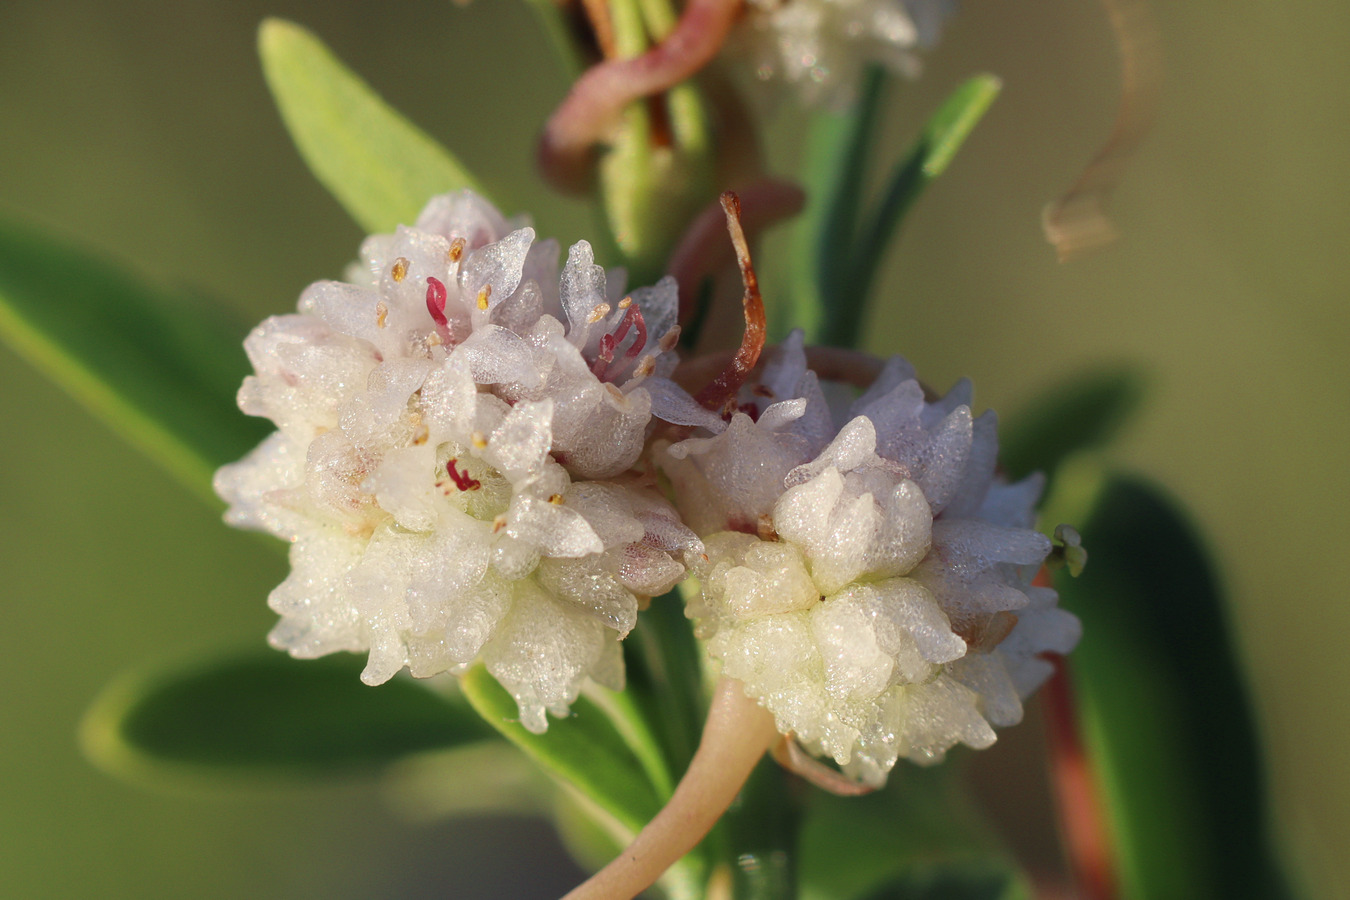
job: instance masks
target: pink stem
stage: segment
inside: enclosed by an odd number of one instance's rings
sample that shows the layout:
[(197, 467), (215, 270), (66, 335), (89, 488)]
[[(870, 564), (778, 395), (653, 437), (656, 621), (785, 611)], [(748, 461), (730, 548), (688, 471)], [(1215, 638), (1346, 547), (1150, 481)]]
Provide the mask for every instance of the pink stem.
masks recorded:
[(660, 43), (639, 57), (610, 60), (597, 64), (581, 76), (545, 126), (538, 150), (538, 162), (545, 177), (562, 190), (580, 189), (589, 179), (591, 148), (600, 141), (628, 103), (663, 91), (696, 73), (710, 62), (723, 44), (741, 6), (742, 0), (690, 0), (674, 30)]
[(724, 677), (718, 685), (698, 749), (669, 802), (650, 822), (619, 857), (565, 896), (562, 900), (630, 900), (652, 885), (666, 870), (696, 846), (728, 808), (764, 753), (779, 737), (772, 714), (746, 696), (740, 682)]

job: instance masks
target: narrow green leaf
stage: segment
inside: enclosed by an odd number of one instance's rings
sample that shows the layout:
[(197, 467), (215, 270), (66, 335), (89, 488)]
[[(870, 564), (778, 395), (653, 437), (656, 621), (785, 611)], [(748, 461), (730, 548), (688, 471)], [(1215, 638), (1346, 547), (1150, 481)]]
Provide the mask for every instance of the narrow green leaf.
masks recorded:
[(483, 195), (482, 187), (447, 150), (384, 102), (364, 81), (348, 69), (318, 38), (300, 26), (277, 18), (263, 22), (259, 34), (259, 49), (266, 78), (284, 122), (305, 161), (315, 175), (368, 233), (391, 232), (398, 224), (411, 224), (432, 195), (467, 188)]
[(0, 223), (0, 337), (119, 433), (166, 468), (200, 496), (218, 504), (209, 486), (214, 468), (251, 450), (269, 430), (264, 423), (239, 414), (234, 397), (248, 367), (241, 345), (246, 328), (226, 321), (221, 309), (184, 293), (173, 294), (147, 287), (128, 274), (69, 245), (12, 224)]
[(636, 834), (659, 810), (663, 799), (646, 775), (643, 767), (604, 712), (583, 697), (573, 704), (573, 715), (565, 719), (550, 719), (548, 730), (543, 734), (532, 734), (519, 723), (516, 702), (481, 665), (462, 675), (461, 686), (469, 702), (484, 720), (548, 771), (592, 802), (628, 834)]
[(1038, 469), (1050, 475), (1069, 457), (1078, 452), (1100, 448), (1114, 437), (1123, 423), (1136, 411), (1143, 396), (1145, 379), (1137, 369), (1128, 366), (1078, 373), (1032, 400), (1029, 405), (1000, 425), (1000, 462), (1011, 477), (1017, 480)]
[(792, 307), (787, 316), (770, 316), (770, 322), (781, 321), (787, 326), (771, 336), (779, 340), (790, 328), (801, 327), (811, 343), (820, 336), (826, 312), (851, 299), (839, 295), (859, 223), (868, 170), (886, 77), (884, 68), (873, 65), (865, 73), (858, 101), (843, 113), (816, 113), (807, 137), (804, 185), (809, 200), (799, 226), (800, 248), (794, 256), (798, 272), (793, 281)]
[(1263, 772), (1246, 685), (1233, 651), (1225, 606), (1206, 552), (1187, 521), (1159, 489), (1142, 480), (1116, 476), (1105, 481), (1094, 509), (1080, 529), (1092, 559), (1080, 578), (1057, 578), (1064, 604), (1083, 620), (1084, 638), (1070, 659), (1081, 705), (1089, 749), (1107, 800), (1127, 898), (1285, 898), (1291, 894), (1266, 839), (1267, 805)]
[(813, 791), (800, 837), (800, 900), (947, 900), (951, 898), (1030, 899), (1024, 876), (992, 838), (952, 774), (951, 765), (921, 769), (903, 764), (893, 773), (886, 788), (865, 797), (843, 798)]
[(193, 665), (124, 678), (105, 689), (87, 715), (80, 733), (88, 756), (114, 774), (143, 782), (166, 776), (259, 775), (306, 776), (370, 770), (418, 752), (456, 747), (495, 737), (463, 699), (402, 678), (374, 688), (359, 682), (363, 661), (346, 653), (300, 662), (278, 652), (258, 650)]
[(983, 74), (971, 78), (954, 91), (927, 123), (915, 145), (895, 169), (878, 203), (857, 233), (857, 240), (853, 242), (847, 270), (839, 280), (836, 297), (844, 299), (832, 305), (822, 331), (822, 342), (839, 346), (854, 346), (864, 317), (871, 287), (886, 250), (905, 215), (927, 185), (944, 172), (962, 144), (991, 105), (1001, 89), (1001, 81), (992, 75)]

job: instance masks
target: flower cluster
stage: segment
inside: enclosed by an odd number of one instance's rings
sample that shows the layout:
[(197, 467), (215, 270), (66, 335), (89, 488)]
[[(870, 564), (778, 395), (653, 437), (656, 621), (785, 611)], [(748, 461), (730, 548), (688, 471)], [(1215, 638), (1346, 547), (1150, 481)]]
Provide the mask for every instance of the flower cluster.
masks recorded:
[(320, 282), (303, 292), (298, 314), (268, 318), (245, 341), (255, 371), (239, 391), (241, 409), (273, 420), (279, 429), (243, 461), (219, 470), (215, 489), (229, 503), (228, 522), (267, 531), (291, 542), (292, 573), (268, 600), (282, 618), (270, 637), (273, 644), (306, 659), (337, 651), (370, 651), (363, 681), (380, 684), (405, 666), (418, 676), (459, 671), (480, 660), (517, 700), (525, 726), (544, 731), (546, 710), (564, 716), (587, 677), (619, 689), (624, 674), (617, 642), (635, 625), (639, 599), (667, 590), (684, 576), (684, 560), (702, 548), (666, 502), (631, 468), (643, 450), (653, 405), (643, 381), (674, 368), (676, 289), (672, 280), (625, 295), (594, 262), (589, 244), (576, 244), (559, 276), (557, 244), (507, 222), (486, 202), (466, 191), (433, 199), (414, 226), (366, 240), (348, 283)]
[(876, 63), (905, 77), (916, 77), (922, 65), (917, 50), (936, 44), (945, 20), (955, 11), (955, 0), (747, 0), (749, 13), (731, 36), (731, 51), (739, 64), (747, 66), (759, 81), (780, 82), (795, 89), (805, 104), (844, 107), (852, 101), (863, 68)]
[(807, 751), (832, 758), (855, 780), (878, 786), (900, 756), (921, 763), (936, 761), (956, 742), (984, 748), (996, 739), (991, 726), (1013, 725), (1021, 718), (1021, 702), (1051, 671), (1038, 653), (1069, 651), (1080, 636), (1077, 619), (1056, 607), (1054, 591), (1030, 584), (1052, 545), (1030, 527), (1041, 484), (1037, 476), (1009, 485), (996, 475), (997, 442), (993, 412), (972, 417), (968, 381), (941, 398), (928, 399), (907, 361), (892, 357), (872, 384), (847, 406), (832, 406), (806, 361), (799, 333), (782, 346), (755, 382), (742, 390), (739, 409), (726, 425), (663, 447), (658, 458), (673, 485), (678, 508), (705, 543), (707, 560), (696, 569), (701, 590), (688, 609), (714, 658), (775, 716), (780, 732), (793, 736)]
[[(832, 759), (858, 782), (880, 784), (899, 757), (933, 762), (958, 742), (981, 748), (1022, 715), (1020, 702), (1049, 672), (1040, 652), (1067, 652), (1078, 639), (1078, 621), (1056, 608), (1054, 592), (1030, 583), (1051, 547), (1031, 526), (1039, 479), (1007, 484), (997, 474), (994, 414), (972, 417), (968, 383), (930, 399), (904, 359), (890, 359), (850, 405), (832, 404), (795, 333), (721, 409), (707, 410), (676, 385), (677, 291), (672, 278), (626, 295), (578, 242), (559, 269), (560, 250), (466, 191), (433, 199), (414, 226), (366, 240), (346, 282), (319, 282), (302, 293), (298, 314), (268, 318), (245, 341), (255, 371), (239, 392), (243, 411), (270, 418), (279, 429), (247, 458), (218, 472), (215, 488), (229, 504), (228, 521), (291, 540), (292, 573), (268, 600), (281, 619), (270, 640), (298, 657), (368, 650), (364, 681), (380, 684), (404, 667), (422, 677), (481, 663), (515, 696), (524, 726), (541, 733), (549, 712), (564, 716), (587, 680), (621, 689), (624, 669), (618, 643), (635, 626), (640, 603), (696, 574), (699, 588), (687, 609), (712, 657), (806, 750)], [(673, 507), (659, 490), (658, 470), (676, 501)]]

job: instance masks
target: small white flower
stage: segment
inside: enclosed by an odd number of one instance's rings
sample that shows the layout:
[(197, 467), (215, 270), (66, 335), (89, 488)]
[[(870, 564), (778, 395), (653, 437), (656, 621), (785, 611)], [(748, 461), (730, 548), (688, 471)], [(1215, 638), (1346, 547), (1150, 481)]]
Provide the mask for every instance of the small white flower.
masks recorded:
[(351, 283), (319, 282), (303, 292), (298, 315), (272, 317), (255, 329), (244, 345), (255, 370), (239, 391), (242, 410), (273, 419), (279, 429), (248, 457), (217, 472), (215, 489), (230, 505), (226, 521), (291, 540), (292, 573), (268, 600), (281, 617), (271, 643), (305, 659), (337, 651), (370, 651), (363, 681), (380, 684), (405, 666), (417, 677), (464, 670), (479, 660), (517, 699), (523, 724), (537, 733), (546, 729), (545, 710), (564, 716), (586, 679), (621, 688), (624, 670), (617, 642), (635, 625), (639, 598), (663, 592), (683, 578), (683, 557), (702, 548), (669, 506), (628, 471), (641, 453), (653, 403), (641, 382), (675, 366), (663, 336), (675, 326), (674, 285), (664, 283), (626, 297), (607, 294), (605, 277), (584, 243), (573, 248), (559, 282), (557, 245), (535, 241), (529, 227), (512, 229), (488, 203), (466, 192), (433, 199), (414, 227), (367, 239)]
[(748, 0), (749, 12), (733, 34), (729, 50), (761, 81), (789, 84), (807, 105), (845, 106), (852, 102), (863, 68), (875, 62), (904, 77), (917, 77), (922, 65), (917, 51), (937, 43), (943, 23), (955, 10), (956, 0)]
[(995, 475), (997, 448), (993, 413), (972, 418), (968, 382), (930, 403), (906, 361), (894, 357), (871, 387), (844, 409), (840, 428), (814, 373), (807, 369), (799, 334), (794, 334), (766, 366), (758, 382), (742, 392), (743, 405), (719, 434), (687, 439), (666, 448), (661, 464), (674, 486), (678, 507), (705, 543), (708, 561), (698, 572), (701, 591), (688, 610), (725, 675), (738, 679), (808, 751), (833, 758), (847, 774), (867, 784), (879, 785), (900, 756), (922, 763), (937, 761), (956, 742), (985, 748), (996, 739), (991, 726), (1011, 725), (1021, 718), (1021, 702), (1051, 671), (1036, 654), (1071, 650), (1079, 634), (1078, 620), (1055, 606), (1055, 593), (1030, 584), (1051, 542), (1030, 528), (1041, 479), (1008, 485)]

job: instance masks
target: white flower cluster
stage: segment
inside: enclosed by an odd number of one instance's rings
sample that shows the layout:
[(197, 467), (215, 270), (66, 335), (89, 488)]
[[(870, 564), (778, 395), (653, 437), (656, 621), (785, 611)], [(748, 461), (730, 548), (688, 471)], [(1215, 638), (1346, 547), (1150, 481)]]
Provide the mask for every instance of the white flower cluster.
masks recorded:
[(922, 65), (917, 51), (937, 43), (944, 21), (955, 10), (956, 0), (748, 0), (749, 12), (732, 36), (733, 51), (760, 81), (785, 83), (796, 89), (804, 103), (840, 107), (851, 103), (863, 68), (874, 62), (908, 78), (917, 76)]
[[(899, 757), (932, 762), (959, 741), (980, 748), (1021, 715), (1021, 702), (1050, 672), (1040, 652), (1067, 652), (1078, 639), (1078, 621), (1056, 607), (1055, 592), (1030, 585), (1051, 544), (1030, 527), (1040, 480), (1008, 485), (995, 475), (997, 448), (993, 413), (972, 418), (968, 383), (930, 402), (906, 361), (895, 357), (847, 410), (832, 408), (795, 334), (744, 388), (729, 421), (703, 408), (674, 384), (677, 300), (673, 279), (625, 295), (579, 242), (559, 269), (559, 247), (507, 222), (484, 200), (467, 192), (434, 198), (413, 227), (367, 239), (347, 282), (317, 282), (301, 295), (298, 314), (268, 318), (245, 341), (255, 371), (239, 391), (241, 409), (271, 419), (279, 429), (244, 460), (220, 469), (215, 482), (232, 524), (266, 531), (291, 542), (292, 573), (268, 598), (280, 618), (271, 643), (303, 659), (338, 651), (369, 651), (363, 681), (380, 684), (405, 667), (422, 677), (482, 663), (516, 699), (524, 726), (542, 733), (549, 712), (565, 716), (587, 679), (621, 689), (624, 669), (618, 643), (635, 626), (642, 599), (670, 590), (693, 567), (701, 590), (688, 609), (712, 656), (807, 750), (833, 759), (864, 784), (880, 784)], [(654, 440), (654, 415), (683, 429), (683, 440)], [(655, 468), (668, 478), (677, 506), (660, 495)]]
[(1067, 653), (1079, 639), (1079, 622), (1056, 606), (1056, 593), (1030, 583), (1052, 546), (1030, 527), (1042, 480), (1036, 477), (1008, 485), (996, 475), (997, 444), (993, 412), (972, 418), (968, 381), (940, 399), (928, 401), (909, 364), (897, 356), (837, 420), (814, 372), (808, 370), (799, 333), (782, 346), (755, 383), (742, 390), (740, 409), (724, 427), (708, 422), (709, 435), (664, 446), (658, 460), (672, 483), (680, 512), (704, 541), (708, 560), (696, 569), (701, 594), (688, 608), (713, 657), (776, 717), (779, 728), (812, 753), (833, 758), (853, 779), (878, 786), (900, 756), (922, 763), (937, 761), (956, 742), (982, 748), (996, 740), (991, 726), (1014, 725), (1022, 715), (1021, 703), (1052, 671), (1038, 653)]
[(413, 227), (367, 239), (348, 283), (319, 282), (302, 293), (298, 314), (270, 318), (253, 331), (244, 345), (255, 370), (239, 392), (241, 409), (273, 420), (279, 429), (243, 461), (220, 469), (214, 482), (234, 525), (262, 529), (291, 542), (291, 574), (268, 599), (282, 618), (269, 639), (299, 658), (340, 651), (370, 651), (363, 681), (380, 684), (406, 665), (416, 676), (462, 671), (479, 660), (517, 699), (523, 724), (537, 733), (546, 729), (545, 710), (564, 716), (587, 678), (622, 688), (623, 666), (617, 643), (635, 625), (639, 599), (666, 591), (684, 577), (684, 560), (703, 548), (670, 507), (632, 467), (645, 447), (653, 400), (643, 382), (673, 370), (677, 299), (673, 279), (625, 296), (594, 262), (589, 244), (574, 245), (559, 276), (557, 243), (535, 242), (532, 228), (514, 228), (483, 200), (467, 192), (434, 198)]

